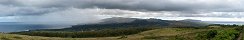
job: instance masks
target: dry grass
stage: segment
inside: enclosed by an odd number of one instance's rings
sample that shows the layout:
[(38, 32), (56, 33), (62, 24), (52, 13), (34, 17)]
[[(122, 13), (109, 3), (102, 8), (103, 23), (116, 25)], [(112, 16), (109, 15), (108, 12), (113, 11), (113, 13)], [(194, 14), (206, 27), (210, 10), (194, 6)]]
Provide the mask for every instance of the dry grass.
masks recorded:
[(0, 34), (0, 40), (116, 40), (117, 37), (110, 37), (96, 38), (66, 38), (52, 37), (47, 37), (33, 36), (20, 35), (12, 34)]

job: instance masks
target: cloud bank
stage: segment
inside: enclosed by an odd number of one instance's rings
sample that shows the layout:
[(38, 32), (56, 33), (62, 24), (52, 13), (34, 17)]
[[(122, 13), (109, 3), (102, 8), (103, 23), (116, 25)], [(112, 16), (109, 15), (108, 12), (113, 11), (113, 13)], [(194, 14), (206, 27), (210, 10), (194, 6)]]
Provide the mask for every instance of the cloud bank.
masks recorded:
[[(82, 24), (99, 22), (100, 18), (101, 19), (112, 17), (138, 17), (142, 18), (145, 17), (162, 18), (174, 17), (173, 18), (179, 17), (177, 18), (188, 17), (205, 18), (210, 20), (206, 20), (207, 21), (212, 21), (211, 18), (220, 18), (218, 19), (225, 18), (232, 18), (239, 19), (236, 21), (241, 21), (241, 19), (244, 19), (244, 16), (242, 16), (244, 11), (244, 4), (243, 6), (244, 1), (240, 0), (0, 0), (0, 22), (21, 22), (33, 24), (39, 23), (42, 24)], [(199, 19), (201, 20), (205, 20), (206, 19)]]

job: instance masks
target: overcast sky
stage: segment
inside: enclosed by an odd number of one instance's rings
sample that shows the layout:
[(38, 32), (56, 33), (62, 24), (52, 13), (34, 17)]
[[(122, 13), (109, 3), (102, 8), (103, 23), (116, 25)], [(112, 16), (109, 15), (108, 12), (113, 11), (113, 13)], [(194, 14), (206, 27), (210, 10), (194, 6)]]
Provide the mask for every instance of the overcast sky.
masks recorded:
[(98, 20), (111, 17), (125, 17), (144, 18), (158, 18), (168, 20), (173, 20), (192, 19), (196, 19), (206, 21), (240, 21), (244, 22), (244, 1), (240, 0), (0, 0), (0, 22), (21, 22), (34, 24), (38, 23), (43, 24), (72, 24), (93, 23), (98, 21)]

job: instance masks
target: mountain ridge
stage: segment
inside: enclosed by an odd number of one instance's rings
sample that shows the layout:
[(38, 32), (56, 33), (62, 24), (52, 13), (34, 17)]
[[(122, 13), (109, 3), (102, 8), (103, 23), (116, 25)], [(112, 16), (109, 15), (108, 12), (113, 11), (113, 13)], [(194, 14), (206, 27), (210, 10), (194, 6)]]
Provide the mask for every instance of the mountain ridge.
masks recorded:
[[(149, 27), (147, 28), (152, 27), (195, 27), (204, 26), (203, 24), (198, 22), (185, 21), (181, 21), (165, 20), (157, 19), (155, 18), (145, 19), (129, 18), (114, 17), (112, 18), (103, 19), (103, 22), (102, 22), (95, 24), (91, 24), (79, 25), (75, 25), (69, 28), (57, 29), (42, 29), (37, 31), (87, 31), (107, 29), (113, 29), (128, 28), (139, 28), (143, 27), (141, 28), (147, 27), (145, 28)], [(127, 21), (124, 20), (129, 20)], [(36, 31), (35, 29), (34, 31)]]

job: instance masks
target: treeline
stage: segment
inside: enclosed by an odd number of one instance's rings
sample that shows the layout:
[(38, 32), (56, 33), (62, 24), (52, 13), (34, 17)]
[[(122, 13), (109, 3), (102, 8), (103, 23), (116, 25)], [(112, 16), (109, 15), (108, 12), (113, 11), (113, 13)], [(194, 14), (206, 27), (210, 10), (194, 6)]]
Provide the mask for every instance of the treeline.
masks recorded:
[(215, 26), (228, 27), (244, 27), (244, 25), (237, 25), (235, 24), (231, 25), (219, 24), (212, 24), (207, 26)]
[(11, 34), (20, 34), (24, 35), (37, 36), (53, 37), (58, 37), (73, 38), (80, 38), (95, 37), (108, 37), (117, 36), (121, 36), (135, 34), (145, 31), (155, 29), (153, 28), (129, 28), (125, 29), (106, 29), (98, 31), (86, 31), (74, 32), (60, 31), (37, 31), (23, 32), (16, 32)]
[(238, 36), (239, 32), (236, 30), (213, 30), (205, 33), (199, 34), (198, 33), (197, 38), (199, 40), (235, 40)]
[(198, 33), (196, 36), (197, 40), (235, 40), (239, 37), (237, 36), (241, 36), (239, 34), (242, 30), (243, 32), (243, 27), (237, 27), (237, 28), (225, 30), (212, 30), (202, 33)]

